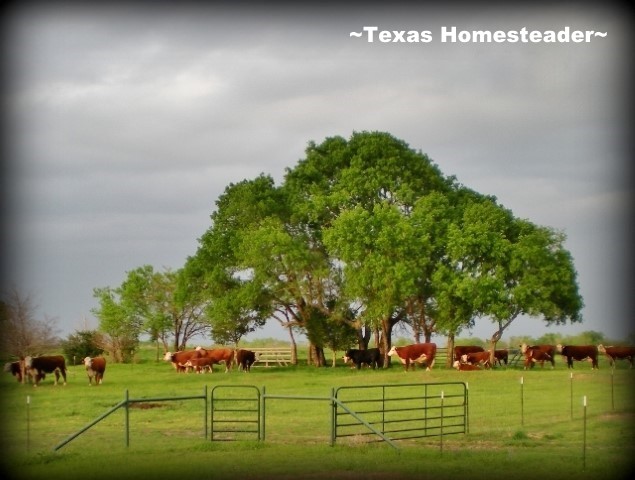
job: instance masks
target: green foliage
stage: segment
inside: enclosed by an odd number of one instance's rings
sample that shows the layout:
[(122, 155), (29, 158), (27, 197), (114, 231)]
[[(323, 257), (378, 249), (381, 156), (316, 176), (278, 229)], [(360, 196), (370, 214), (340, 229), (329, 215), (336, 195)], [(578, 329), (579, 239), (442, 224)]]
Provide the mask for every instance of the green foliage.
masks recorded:
[(101, 346), (103, 343), (102, 335), (98, 331), (92, 330), (85, 330), (81, 331), (77, 331), (73, 334), (69, 335), (66, 339), (61, 342), (62, 349), (68, 360), (74, 359), (81, 362), (86, 357), (94, 357), (103, 353)]

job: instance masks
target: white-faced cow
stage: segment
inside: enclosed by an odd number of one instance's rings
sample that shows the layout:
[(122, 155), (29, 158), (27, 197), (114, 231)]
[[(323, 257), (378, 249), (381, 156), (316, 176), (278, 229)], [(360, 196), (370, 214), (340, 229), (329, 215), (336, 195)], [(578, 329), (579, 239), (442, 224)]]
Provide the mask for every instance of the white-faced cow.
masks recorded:
[(59, 380), (60, 374), (63, 378), (63, 384), (66, 385), (66, 369), (65, 360), (62, 355), (54, 355), (52, 356), (44, 356), (34, 357), (28, 356), (24, 358), (25, 375), (29, 375), (33, 378), (34, 387), (38, 385), (40, 380), (43, 379), (46, 373), (55, 373), (55, 385), (57, 385)]
[(460, 362), (462, 356), (469, 353), (483, 352), (484, 348), (480, 346), (472, 345), (465, 345), (461, 346), (454, 346), (454, 356), (453, 360), (455, 361), (459, 360)]
[(225, 371), (226, 373), (230, 371), (234, 358), (234, 350), (230, 348), (221, 348), (205, 349), (199, 346), (195, 348), (198, 353), (198, 356), (202, 357), (206, 357), (212, 360), (211, 361), (210, 365), (217, 364), (223, 362), (225, 365)]
[(419, 344), (413, 344), (401, 347), (393, 346), (388, 353), (388, 356), (397, 355), (404, 367), (407, 372), (411, 363), (414, 369), (414, 363), (425, 364), (426, 366), (426, 370), (430, 371), (434, 364), (437, 347), (435, 343), (421, 343)]
[(21, 362), (19, 361), (15, 361), (13, 362), (9, 362), (5, 363), (4, 368), (4, 372), (8, 372), (12, 374), (16, 378), (18, 382), (22, 382), (22, 369)]
[(185, 364), (186, 368), (194, 370), (197, 373), (205, 373), (205, 371), (209, 371), (213, 374), (213, 359), (208, 357), (198, 356), (192, 356)]
[(177, 373), (184, 372), (189, 368), (186, 364), (190, 358), (200, 356), (199, 352), (195, 350), (189, 350), (187, 351), (179, 351), (172, 353), (168, 351), (164, 356), (164, 360), (171, 362)]
[(250, 350), (244, 349), (238, 349), (235, 353), (235, 360), (240, 370), (244, 372), (250, 372), (250, 368), (253, 365), (260, 355)]
[(491, 367), (490, 359), (491, 353), (490, 351), (483, 351), (481, 352), (477, 352), (469, 353), (462, 355), (460, 363), (464, 364), (477, 365), (481, 365), (487, 369)]
[(459, 371), (477, 371), (481, 370), (480, 366), (478, 365), (474, 365), (466, 363), (461, 363), (460, 360), (455, 360), (453, 364), (454, 368), (458, 370)]
[(344, 363), (351, 361), (358, 370), (361, 369), (362, 364), (367, 364), (373, 369), (380, 367), (381, 355), (379, 348), (371, 348), (366, 350), (354, 349), (348, 349), (344, 355), (343, 358)]
[(598, 347), (598, 352), (606, 355), (608, 358), (611, 366), (614, 366), (616, 360), (628, 360), (630, 364), (630, 368), (633, 368), (634, 359), (635, 355), (635, 347), (629, 346), (610, 346), (604, 347), (601, 343)]
[[(545, 344), (535, 345), (530, 346), (525, 343), (520, 345), (521, 352), (525, 357), (525, 362), (527, 362), (527, 349), (537, 350), (547, 355), (538, 355), (534, 353), (532, 356), (531, 366), (533, 367), (534, 362), (541, 361), (541, 367), (544, 363), (544, 361), (548, 361), (552, 364), (552, 369), (555, 368), (555, 362), (556, 346), (552, 345)], [(542, 360), (538, 360), (539, 356)], [(548, 356), (549, 358), (545, 357)]]
[(95, 385), (99, 385), (103, 383), (103, 379), (106, 367), (106, 359), (102, 357), (84, 357), (84, 363), (89, 381), (89, 386), (92, 385), (93, 378), (95, 382)]
[(553, 357), (544, 351), (536, 348), (527, 348), (524, 353), (524, 369), (533, 368), (535, 363), (540, 363), (542, 369), (544, 367), (544, 362), (546, 361), (553, 362)]
[(557, 344), (557, 350), (562, 356), (566, 357), (568, 368), (573, 368), (573, 360), (580, 361), (588, 359), (592, 362), (592, 369), (598, 369), (598, 364), (597, 355), (598, 351), (596, 346), (592, 345), (584, 345), (580, 346), (576, 345), (564, 345)]

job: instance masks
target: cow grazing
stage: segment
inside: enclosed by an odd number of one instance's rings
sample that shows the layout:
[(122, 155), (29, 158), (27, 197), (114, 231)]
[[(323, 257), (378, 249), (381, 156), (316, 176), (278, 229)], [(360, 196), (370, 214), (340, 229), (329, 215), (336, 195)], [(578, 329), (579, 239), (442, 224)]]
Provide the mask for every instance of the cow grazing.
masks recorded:
[(477, 365), (483, 365), (486, 369), (491, 367), (490, 359), (491, 351), (483, 351), (481, 352), (475, 352), (462, 355), (460, 363), (466, 364)]
[(544, 362), (546, 361), (553, 362), (553, 357), (544, 351), (538, 349), (528, 348), (524, 354), (524, 369), (533, 368), (535, 363), (540, 363), (542, 369), (544, 367)]
[(225, 365), (225, 373), (229, 372), (232, 364), (234, 360), (234, 350), (230, 348), (221, 348), (205, 349), (199, 346), (200, 347), (196, 347), (196, 351), (199, 352), (199, 357), (206, 357), (211, 359), (211, 363), (210, 365), (223, 362)]
[(558, 344), (557, 349), (558, 353), (567, 358), (567, 364), (568, 368), (573, 368), (573, 360), (580, 361), (588, 359), (592, 362), (592, 369), (599, 369), (597, 356), (598, 350), (596, 346), (592, 345), (584, 345), (580, 346), (574, 345), (565, 345), (565, 346)]
[(95, 382), (95, 385), (99, 385), (103, 383), (103, 377), (105, 372), (106, 366), (106, 359), (102, 357), (84, 357), (84, 363), (89, 381), (89, 386), (92, 385), (93, 378)]
[(242, 349), (238, 349), (235, 353), (235, 359), (238, 366), (241, 371), (246, 372), (250, 372), (250, 369), (253, 364), (257, 360), (259, 355), (254, 352), (250, 350)]
[(164, 356), (164, 360), (171, 362), (177, 373), (185, 372), (189, 368), (186, 364), (190, 358), (200, 356), (199, 352), (195, 350), (189, 350), (187, 351), (179, 351), (172, 353), (167, 351)]
[(459, 360), (455, 360), (453, 364), (454, 368), (455, 368), (459, 371), (476, 371), (481, 370), (480, 366), (478, 365), (474, 365), (465, 363), (461, 363)]
[(613, 366), (616, 360), (628, 360), (630, 364), (630, 368), (634, 368), (633, 367), (635, 352), (635, 347), (629, 346), (610, 346), (604, 347), (601, 343), (598, 347), (598, 352), (606, 355), (609, 359), (610, 365)]
[(408, 370), (410, 365), (412, 362), (414, 368), (414, 363), (426, 364), (426, 370), (430, 371), (434, 364), (437, 347), (435, 343), (422, 343), (418, 344), (413, 344), (401, 347), (393, 346), (388, 353), (389, 356), (397, 355), (404, 366), (406, 372)]
[(19, 361), (15, 361), (13, 362), (9, 362), (5, 363), (4, 367), (4, 371), (6, 372), (10, 372), (16, 378), (18, 382), (22, 382), (22, 369), (21, 362)]
[(463, 355), (470, 353), (483, 352), (484, 348), (480, 346), (470, 345), (463, 346), (454, 346), (454, 361), (460, 360)]
[[(556, 346), (552, 345), (543, 344), (530, 346), (525, 343), (520, 345), (521, 353), (526, 356), (527, 349), (538, 350), (544, 353), (550, 357), (550, 362), (552, 366), (552, 369), (555, 368), (555, 362)], [(534, 353), (533, 358), (543, 357), (542, 355), (536, 356)], [(544, 363), (544, 360), (541, 361)]]
[(351, 360), (358, 370), (361, 369), (361, 365), (365, 364), (369, 365), (373, 369), (380, 367), (381, 355), (379, 348), (371, 348), (366, 350), (348, 349), (343, 357), (344, 362), (347, 363)]
[(59, 380), (60, 374), (63, 378), (63, 384), (66, 385), (66, 369), (65, 360), (62, 355), (55, 355), (53, 356), (45, 356), (33, 357), (29, 356), (25, 357), (24, 361), (25, 375), (30, 375), (34, 383), (34, 387), (38, 385), (40, 380), (45, 378), (46, 373), (55, 373), (55, 385), (57, 385)]

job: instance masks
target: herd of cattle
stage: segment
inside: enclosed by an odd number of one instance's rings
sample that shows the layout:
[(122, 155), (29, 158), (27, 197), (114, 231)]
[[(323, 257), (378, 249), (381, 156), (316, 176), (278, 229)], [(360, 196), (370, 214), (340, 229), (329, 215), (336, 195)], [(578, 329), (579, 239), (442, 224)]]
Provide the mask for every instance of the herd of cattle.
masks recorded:
[[(581, 345), (532, 345), (522, 344), (519, 349), (524, 359), (523, 364), (525, 369), (532, 368), (538, 363), (542, 368), (547, 361), (554, 369), (556, 355), (559, 354), (566, 359), (568, 368), (573, 368), (573, 361), (590, 360), (593, 369), (598, 368), (598, 355), (605, 354), (612, 367), (617, 360), (628, 360), (632, 369), (635, 355), (635, 347), (625, 346)], [(234, 363), (244, 372), (249, 372), (252, 366), (258, 358), (258, 353), (245, 349), (219, 348), (206, 349), (201, 347), (191, 350), (165, 353), (164, 360), (170, 362), (177, 372), (213, 372), (213, 364), (225, 364), (225, 373), (229, 371)], [(61, 376), (65, 386), (67, 369), (63, 355), (28, 357), (5, 364), (4, 371), (9, 372), (20, 382), (30, 380), (36, 387), (47, 374), (54, 374), (56, 386)], [(509, 363), (509, 353), (507, 349), (495, 350), (494, 355), (479, 346), (455, 346), (453, 354), (453, 367), (460, 371), (490, 369), (493, 363), (501, 366)], [(436, 343), (420, 343), (400, 347), (394, 345), (388, 352), (388, 356), (396, 356), (407, 371), (418, 363), (430, 371), (434, 365), (437, 349)], [(344, 355), (343, 360), (359, 370), (364, 364), (373, 369), (381, 367), (382, 356), (379, 348), (370, 348), (365, 350), (348, 349)], [(90, 386), (94, 381), (97, 386), (102, 383), (107, 361), (102, 357), (85, 357), (84, 362)]]
[[(543, 368), (545, 362), (549, 362), (554, 369), (556, 353), (566, 359), (568, 368), (573, 368), (573, 361), (589, 360), (592, 364), (592, 368), (598, 368), (598, 354), (605, 354), (612, 366), (616, 360), (628, 360), (632, 369), (635, 355), (635, 347), (625, 346), (608, 346), (610, 347), (587, 345), (580, 346), (574, 345), (538, 345), (530, 346), (526, 344), (522, 344), (519, 349), (523, 357), (523, 365), (525, 369), (534, 367), (537, 362)], [(492, 368), (492, 363), (500, 365), (509, 363), (509, 353), (507, 349), (496, 350), (492, 353), (479, 346), (455, 346), (453, 354), (453, 367), (460, 371), (478, 370)], [(394, 346), (388, 351), (388, 356), (396, 356), (403, 365), (406, 371), (412, 366), (419, 364), (424, 365), (428, 371), (433, 367), (438, 347), (433, 343), (421, 343), (400, 347)], [(348, 349), (343, 358), (345, 363), (351, 362), (358, 370), (364, 364), (374, 369), (378, 367), (381, 357), (380, 349), (372, 348), (366, 350)]]

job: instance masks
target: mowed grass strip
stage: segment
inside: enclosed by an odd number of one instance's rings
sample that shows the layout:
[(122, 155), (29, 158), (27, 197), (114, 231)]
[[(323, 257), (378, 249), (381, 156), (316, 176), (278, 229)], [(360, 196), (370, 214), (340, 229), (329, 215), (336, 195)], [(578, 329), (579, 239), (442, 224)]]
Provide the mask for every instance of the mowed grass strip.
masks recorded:
[[(199, 478), (312, 478), (349, 479), (364, 475), (370, 478), (455, 478), (480, 472), (491, 478), (599, 478), (620, 478), (631, 470), (635, 456), (635, 372), (621, 362), (613, 372), (602, 356), (600, 370), (592, 371), (588, 362), (577, 362), (572, 373), (561, 360), (555, 368), (525, 370), (513, 368), (476, 372), (459, 372), (438, 366), (430, 372), (420, 369), (406, 373), (399, 364), (384, 370), (353, 370), (340, 363), (337, 368), (293, 367), (253, 368), (250, 374), (218, 367), (213, 374), (176, 374), (168, 363), (154, 360), (151, 348), (133, 364), (108, 364), (103, 385), (89, 387), (83, 366), (70, 366), (67, 386), (54, 386), (50, 375), (38, 388), (19, 384), (7, 373), (1, 379), (3, 422), (3, 469), (16, 479), (143, 478), (173, 478), (193, 475)], [(274, 399), (266, 400), (266, 438), (264, 442), (242, 438), (238, 441), (210, 441), (205, 435), (203, 400), (160, 400), (167, 397), (202, 396), (219, 384), (233, 395), (251, 385), (273, 396), (329, 397), (334, 388), (420, 383), (466, 382), (469, 401), (469, 433), (398, 441), (399, 452), (384, 443), (367, 443), (377, 437), (357, 435), (338, 439), (334, 447), (330, 447), (330, 402), (322, 400)], [(125, 446), (124, 409), (118, 410), (54, 453), (53, 448), (125, 399), (126, 393), (133, 399), (147, 399), (130, 407), (130, 447)], [(347, 394), (364, 396), (366, 388), (352, 389)]]

